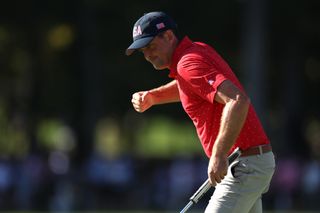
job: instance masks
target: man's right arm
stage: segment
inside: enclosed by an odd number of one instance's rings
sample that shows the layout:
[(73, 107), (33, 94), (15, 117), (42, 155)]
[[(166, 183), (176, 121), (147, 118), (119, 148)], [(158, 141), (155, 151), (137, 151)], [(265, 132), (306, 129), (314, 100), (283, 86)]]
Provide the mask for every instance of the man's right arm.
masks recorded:
[(164, 85), (153, 89), (148, 91), (143, 91), (137, 92), (132, 95), (132, 102), (134, 109), (138, 112), (143, 112), (148, 109), (152, 106), (155, 105), (168, 103), (179, 102), (180, 100), (179, 93), (176, 80), (174, 80)]

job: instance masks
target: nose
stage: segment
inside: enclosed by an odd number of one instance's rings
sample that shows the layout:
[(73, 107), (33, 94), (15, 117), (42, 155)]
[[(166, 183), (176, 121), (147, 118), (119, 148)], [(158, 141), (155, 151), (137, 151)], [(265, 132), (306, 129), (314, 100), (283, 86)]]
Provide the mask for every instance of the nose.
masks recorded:
[(150, 54), (147, 50), (143, 50), (142, 52), (144, 56), (145, 59), (148, 59), (150, 55)]

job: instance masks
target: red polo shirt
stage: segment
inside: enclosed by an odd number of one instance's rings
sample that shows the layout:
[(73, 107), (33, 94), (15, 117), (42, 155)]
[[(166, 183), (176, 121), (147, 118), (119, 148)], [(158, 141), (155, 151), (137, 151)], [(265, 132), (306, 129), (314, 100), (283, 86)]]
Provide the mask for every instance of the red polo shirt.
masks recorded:
[[(184, 109), (195, 125), (199, 139), (207, 156), (210, 157), (219, 130), (222, 113), (224, 106), (214, 100), (215, 95), (218, 87), (222, 82), (228, 79), (243, 91), (243, 88), (237, 78), (228, 65), (214, 49), (208, 45), (198, 42), (193, 42), (186, 36), (179, 44), (173, 55), (169, 76), (177, 80), (181, 103)], [(230, 151), (230, 154), (237, 146), (244, 150), (250, 147), (270, 143), (257, 116), (251, 104), (250, 105), (246, 120), (242, 129), (234, 145)]]

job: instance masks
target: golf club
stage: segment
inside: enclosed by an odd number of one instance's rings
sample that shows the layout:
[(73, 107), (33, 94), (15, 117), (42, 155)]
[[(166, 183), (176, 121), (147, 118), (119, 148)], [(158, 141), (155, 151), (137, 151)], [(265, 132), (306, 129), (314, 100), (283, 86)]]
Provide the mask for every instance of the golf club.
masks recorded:
[[(212, 187), (209, 181), (209, 179), (207, 179), (200, 187), (189, 199), (190, 200), (186, 206), (180, 211), (180, 213), (184, 213), (191, 208), (192, 205), (198, 202), (207, 191)], [(229, 165), (237, 159), (241, 154), (241, 152), (239, 148), (236, 148), (233, 152), (228, 158)]]

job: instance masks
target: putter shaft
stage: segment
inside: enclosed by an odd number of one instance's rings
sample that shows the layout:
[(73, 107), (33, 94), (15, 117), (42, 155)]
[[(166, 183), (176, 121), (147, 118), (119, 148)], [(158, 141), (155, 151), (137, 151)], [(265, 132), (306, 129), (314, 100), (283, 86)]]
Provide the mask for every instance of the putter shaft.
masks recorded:
[[(189, 209), (190, 209), (193, 204), (198, 202), (207, 191), (211, 188), (211, 185), (208, 178), (195, 193), (191, 196), (189, 200), (190, 200), (188, 204), (180, 211), (180, 213), (184, 213)], [(237, 159), (241, 154), (241, 152), (239, 148), (238, 148), (234, 150), (234, 151), (228, 158), (229, 165)]]
[(179, 212), (182, 213), (188, 212), (186, 211), (193, 205), (193, 201), (191, 199), (186, 206)]

